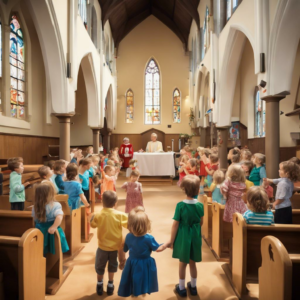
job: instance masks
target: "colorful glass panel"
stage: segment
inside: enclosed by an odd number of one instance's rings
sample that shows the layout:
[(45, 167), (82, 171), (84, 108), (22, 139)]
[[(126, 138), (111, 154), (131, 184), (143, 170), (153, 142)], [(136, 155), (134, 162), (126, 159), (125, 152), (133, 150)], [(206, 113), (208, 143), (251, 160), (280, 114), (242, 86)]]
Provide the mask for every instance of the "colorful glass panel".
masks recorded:
[(126, 94), (126, 123), (133, 123), (134, 115), (134, 95), (132, 90), (130, 89), (129, 89)]
[(9, 59), (10, 65), (11, 87), (11, 95), (10, 99), (11, 105), (11, 116), (14, 117), (24, 119), (25, 115), (25, 78), (25, 48), (24, 44), (23, 33), (20, 24), (16, 15), (12, 15), (10, 23), (10, 55)]
[(151, 59), (146, 67), (145, 76), (145, 124), (161, 124), (161, 115), (160, 92), (160, 72), (157, 64), (154, 59)]
[(231, 16), (231, 0), (227, 0), (226, 10), (227, 20), (229, 20)]
[(255, 103), (255, 136), (262, 137), (266, 136), (265, 135), (265, 123), (266, 109), (266, 105), (264, 100), (263, 102), (260, 98), (260, 95), (259, 90), (256, 94)]
[(180, 91), (176, 88), (173, 93), (173, 122), (176, 123), (180, 123), (181, 121), (181, 98)]
[(83, 21), (84, 25), (86, 28), (87, 30), (87, 0), (78, 0), (78, 12), (81, 17), (82, 21)]

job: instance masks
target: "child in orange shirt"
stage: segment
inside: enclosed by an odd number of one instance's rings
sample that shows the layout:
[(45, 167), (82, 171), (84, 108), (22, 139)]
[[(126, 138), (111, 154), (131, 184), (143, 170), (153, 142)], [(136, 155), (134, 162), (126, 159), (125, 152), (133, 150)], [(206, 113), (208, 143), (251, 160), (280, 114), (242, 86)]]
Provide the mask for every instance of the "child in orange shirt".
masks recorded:
[(101, 193), (101, 197), (105, 191), (116, 191), (115, 184), (118, 177), (118, 171), (117, 173), (115, 167), (108, 165), (106, 165), (102, 171), (102, 178)]

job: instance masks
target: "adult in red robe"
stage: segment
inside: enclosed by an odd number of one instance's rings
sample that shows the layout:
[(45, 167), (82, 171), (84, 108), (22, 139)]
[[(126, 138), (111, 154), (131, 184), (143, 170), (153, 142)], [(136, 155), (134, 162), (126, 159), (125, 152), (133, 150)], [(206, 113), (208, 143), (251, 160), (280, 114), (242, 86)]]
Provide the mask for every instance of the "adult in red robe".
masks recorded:
[(133, 157), (133, 148), (131, 144), (129, 142), (129, 138), (124, 138), (123, 140), (123, 144), (121, 146), (119, 151), (119, 155), (124, 161), (123, 166), (124, 168), (128, 168), (129, 166), (129, 162)]

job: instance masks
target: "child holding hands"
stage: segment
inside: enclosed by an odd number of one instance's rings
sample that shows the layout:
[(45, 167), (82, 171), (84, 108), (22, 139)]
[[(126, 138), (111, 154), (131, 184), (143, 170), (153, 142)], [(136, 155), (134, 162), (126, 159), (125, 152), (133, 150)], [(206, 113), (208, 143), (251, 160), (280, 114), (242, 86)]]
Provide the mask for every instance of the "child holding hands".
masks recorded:
[(292, 208), (290, 199), (292, 196), (294, 188), (293, 182), (298, 181), (300, 176), (300, 169), (298, 165), (290, 161), (286, 161), (279, 164), (279, 173), (280, 179), (271, 179), (265, 178), (264, 181), (277, 185), (276, 195), (275, 196), (275, 200), (273, 203), (273, 207), (275, 210), (275, 223), (280, 224), (292, 224)]
[(202, 254), (201, 249), (202, 243), (201, 228), (203, 221), (204, 211), (203, 204), (194, 198), (198, 195), (200, 185), (200, 181), (198, 177), (190, 175), (186, 175), (182, 181), (181, 186), (186, 195), (185, 200), (177, 204), (173, 219), (174, 219), (171, 233), (170, 246), (173, 250), (173, 258), (179, 259), (179, 283), (175, 287), (178, 294), (182, 297), (186, 297), (187, 293), (185, 285), (186, 269), (188, 264), (190, 268), (191, 280), (187, 285), (190, 291), (191, 295), (197, 295), (196, 280), (197, 282), (197, 271), (196, 262), (202, 261)]
[(125, 297), (132, 295), (135, 297), (145, 294), (150, 294), (158, 291), (158, 284), (156, 264), (154, 259), (150, 256), (152, 251), (161, 252), (167, 248), (168, 244), (164, 244), (162, 245), (158, 244), (152, 235), (148, 234), (151, 230), (151, 223), (143, 207), (138, 206), (129, 213), (128, 220), (128, 228), (130, 232), (126, 237), (124, 247), (125, 252), (129, 251), (129, 257), (126, 262), (124, 270), (123, 270), (120, 284), (118, 292), (118, 296)]
[(263, 180), (263, 178), (266, 178), (265, 158), (265, 155), (264, 155), (260, 153), (256, 153), (254, 156), (253, 162), (255, 166), (254, 167), (251, 171), (249, 178), (249, 180), (253, 182), (255, 186), (259, 186), (262, 184)]

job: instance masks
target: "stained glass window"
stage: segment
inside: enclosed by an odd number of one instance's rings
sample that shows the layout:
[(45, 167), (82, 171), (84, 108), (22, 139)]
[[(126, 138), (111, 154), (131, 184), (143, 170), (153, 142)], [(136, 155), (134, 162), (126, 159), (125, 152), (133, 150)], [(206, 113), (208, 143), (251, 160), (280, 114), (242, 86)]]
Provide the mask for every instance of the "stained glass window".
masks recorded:
[(84, 25), (86, 28), (87, 30), (87, 0), (78, 0), (78, 12), (81, 17), (82, 21), (83, 21)]
[(231, 9), (231, 0), (227, 0), (226, 10), (226, 14), (227, 20), (229, 20), (231, 16), (231, 12), (232, 14)]
[(134, 115), (134, 98), (133, 91), (130, 89), (129, 89), (126, 94), (126, 123), (133, 123)]
[(161, 124), (161, 116), (160, 93), (160, 72), (157, 64), (154, 59), (151, 59), (148, 64), (146, 68), (145, 75), (145, 124)]
[(233, 0), (233, 12), (235, 10), (238, 5), (238, 0)]
[(206, 13), (204, 22), (203, 27), (203, 36), (202, 47), (202, 51), (201, 60), (203, 60), (205, 56), (205, 54), (207, 50), (208, 38), (207, 39), (208, 32), (207, 27), (207, 23), (209, 15), (209, 10), (207, 6), (206, 8)]
[(263, 102), (260, 98), (260, 94), (259, 91), (257, 91), (255, 99), (255, 136), (262, 137), (266, 136), (265, 135), (265, 123), (266, 109), (266, 105), (264, 100)]
[(176, 88), (173, 93), (173, 122), (176, 123), (180, 123), (181, 119), (181, 96), (180, 91)]
[(24, 107), (26, 99), (25, 94), (25, 50), (23, 33), (20, 24), (16, 15), (12, 15), (10, 23), (10, 55), (9, 59), (10, 61), (11, 95), (10, 99), (11, 107), (11, 116), (14, 117), (24, 119), (25, 117), (25, 107)]
[(91, 27), (91, 38), (96, 48), (97, 48), (97, 16), (96, 11), (93, 5), (92, 10)]

